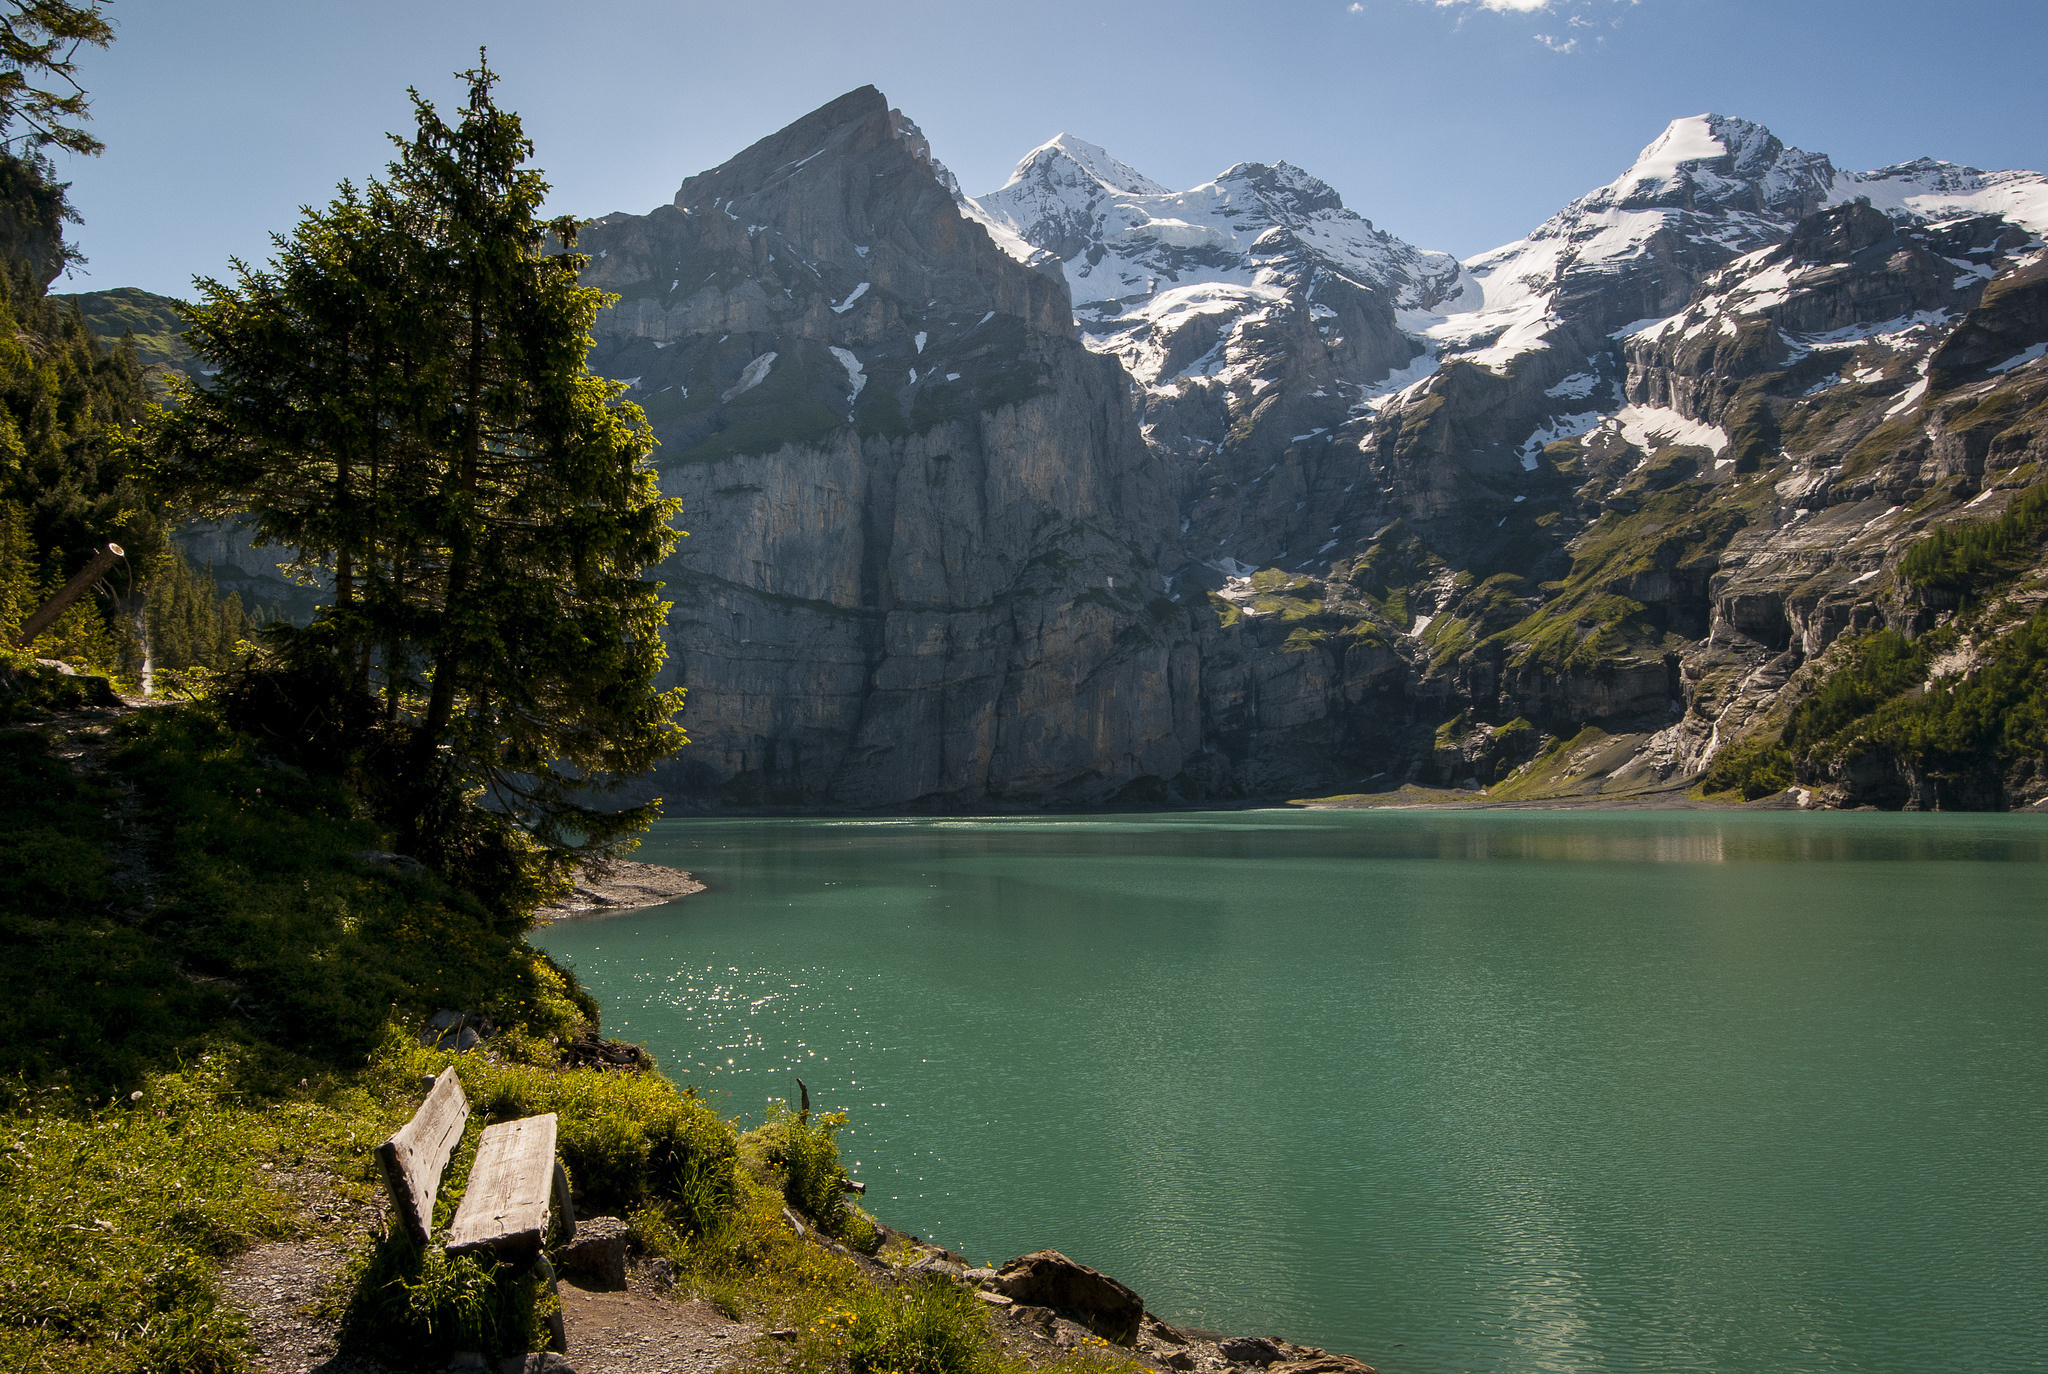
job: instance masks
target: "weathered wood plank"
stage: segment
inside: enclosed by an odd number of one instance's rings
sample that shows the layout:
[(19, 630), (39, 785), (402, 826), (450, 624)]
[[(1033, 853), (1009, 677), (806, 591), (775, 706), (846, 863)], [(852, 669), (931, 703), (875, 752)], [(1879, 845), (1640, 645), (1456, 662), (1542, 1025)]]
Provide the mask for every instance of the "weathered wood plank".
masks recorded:
[(492, 1125), (484, 1130), (462, 1202), (449, 1231), (445, 1247), (452, 1254), (489, 1247), (512, 1258), (539, 1251), (545, 1237), (554, 1183), (557, 1116), (552, 1113)]
[(576, 1225), (569, 1181), (566, 1172), (558, 1159), (553, 1165), (552, 1182), (552, 1194), (555, 1211), (560, 1223), (560, 1233), (557, 1238), (558, 1243), (574, 1240), (576, 1232)]
[(430, 1093), (406, 1125), (375, 1150), (387, 1187), (404, 1224), (417, 1242), (424, 1245), (430, 1238), (435, 1198), (444, 1169), (465, 1128), (470, 1108), (452, 1065), (438, 1076)]

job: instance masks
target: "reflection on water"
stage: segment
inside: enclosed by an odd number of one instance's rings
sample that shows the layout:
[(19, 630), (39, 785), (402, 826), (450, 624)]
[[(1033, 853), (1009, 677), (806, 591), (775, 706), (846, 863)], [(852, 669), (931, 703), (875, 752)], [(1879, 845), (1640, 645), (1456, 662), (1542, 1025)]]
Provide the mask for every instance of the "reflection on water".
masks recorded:
[(1467, 1370), (1966, 1370), (2037, 1368), (2048, 1351), (2048, 915), (2048, 826), (2039, 817), (1379, 812), (1040, 818), (665, 822), (642, 856), (694, 869), (713, 889), (663, 909), (553, 927), (542, 939), (601, 996), (611, 1032), (646, 1040), (667, 1065), (753, 1116), (801, 1070), (816, 1098), (852, 1109), (850, 1143), (883, 1218), (989, 1261), (1051, 1244), (1128, 1280), (1169, 1319), (1347, 1348), (1389, 1374)]

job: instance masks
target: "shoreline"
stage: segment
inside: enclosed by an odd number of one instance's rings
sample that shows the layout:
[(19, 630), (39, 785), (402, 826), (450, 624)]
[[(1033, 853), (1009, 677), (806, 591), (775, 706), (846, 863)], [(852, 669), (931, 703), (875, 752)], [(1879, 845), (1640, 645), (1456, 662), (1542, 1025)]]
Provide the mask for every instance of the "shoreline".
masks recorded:
[[(1628, 793), (1492, 798), (1485, 794), (1407, 785), (1390, 791), (1313, 797), (1234, 798), (1176, 803), (1114, 804), (1080, 807), (995, 807), (954, 810), (894, 808), (726, 807), (680, 808), (661, 818), (666, 821), (750, 819), (885, 820), (923, 819), (940, 820), (1163, 816), (1194, 813), (1291, 810), (1542, 810), (1626, 812), (1679, 811), (1740, 813), (1792, 811), (1816, 814), (1859, 812), (1917, 814), (1872, 806), (1848, 808), (1801, 802), (1798, 787), (1747, 802), (1692, 796), (1687, 786), (1669, 786)], [(2048, 814), (2048, 797), (2038, 802), (2001, 811), (1955, 811), (1942, 814), (1997, 815)]]
[(558, 902), (535, 909), (534, 928), (540, 928), (562, 920), (573, 920), (656, 906), (707, 890), (707, 886), (686, 871), (662, 865), (620, 859), (599, 870), (580, 870), (570, 893)]

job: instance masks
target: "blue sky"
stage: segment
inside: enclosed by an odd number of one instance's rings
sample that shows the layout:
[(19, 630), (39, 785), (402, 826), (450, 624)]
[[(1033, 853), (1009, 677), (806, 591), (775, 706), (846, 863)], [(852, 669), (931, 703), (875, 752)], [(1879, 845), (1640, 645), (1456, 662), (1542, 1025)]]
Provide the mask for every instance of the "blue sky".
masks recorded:
[(1616, 176), (1671, 118), (1711, 111), (1759, 119), (1784, 139), (1856, 171), (1925, 154), (1984, 167), (2048, 168), (2041, 76), (2048, 56), (2048, 5), (2041, 0), (1981, 0), (1966, 7), (1890, 0), (1078, 0), (1007, 3), (635, 0), (113, 0), (119, 41), (81, 59), (105, 156), (58, 159), (84, 223), (73, 231), (91, 264), (60, 290), (135, 285), (184, 296), (194, 274), (221, 274), (231, 254), (260, 260), (302, 204), (327, 201), (339, 179), (377, 175), (390, 155), (382, 133), (409, 127), (408, 84), (449, 106), (480, 43), (504, 76), (500, 102), (522, 113), (561, 212), (645, 211), (670, 200), (681, 181), (850, 88), (874, 83), (919, 124), (971, 193), (999, 186), (1020, 154), (1063, 130), (1098, 143), (1158, 181), (1188, 187), (1241, 160), (1290, 160), (1333, 184), (1351, 207), (1412, 242), (1466, 256), (1520, 236), (1568, 199)]

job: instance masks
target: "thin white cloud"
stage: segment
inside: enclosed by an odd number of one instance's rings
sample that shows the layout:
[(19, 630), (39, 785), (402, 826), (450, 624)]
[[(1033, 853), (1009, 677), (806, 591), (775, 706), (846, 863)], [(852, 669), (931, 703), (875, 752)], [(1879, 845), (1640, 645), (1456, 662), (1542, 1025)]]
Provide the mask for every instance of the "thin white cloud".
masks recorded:
[[(1567, 30), (1597, 27), (1590, 15), (1607, 6), (1600, 0), (1422, 0), (1440, 7), (1459, 11), (1461, 27), (1465, 15), (1480, 10), (1503, 14), (1543, 14), (1563, 19)], [(1580, 38), (1538, 32), (1533, 39), (1554, 53), (1567, 54), (1583, 50)], [(1606, 0), (1612, 4), (1636, 5), (1641, 0)], [(1355, 2), (1351, 7), (1355, 13), (1363, 8)], [(1593, 46), (1598, 47), (1603, 40), (1596, 37)], [(1618, 25), (1620, 19), (1613, 19), (1608, 25)]]

